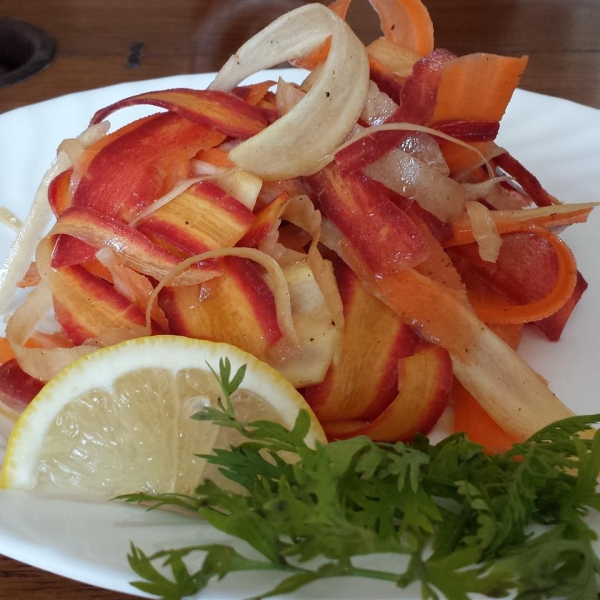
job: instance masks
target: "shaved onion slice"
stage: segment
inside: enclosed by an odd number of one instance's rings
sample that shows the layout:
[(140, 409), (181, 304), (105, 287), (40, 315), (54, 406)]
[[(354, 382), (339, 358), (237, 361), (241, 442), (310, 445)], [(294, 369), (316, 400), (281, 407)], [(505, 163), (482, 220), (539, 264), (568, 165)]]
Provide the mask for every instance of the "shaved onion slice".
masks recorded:
[(343, 305), (331, 262), (324, 259), (318, 249), (318, 245), (321, 237), (322, 214), (314, 206), (307, 196), (299, 196), (291, 199), (285, 207), (283, 216), (288, 221), (308, 232), (312, 239), (308, 252), (308, 262), (319, 287), (322, 292), (336, 328), (340, 334), (340, 347), (336, 348), (335, 358), (338, 359), (338, 352), (341, 347), (341, 336), (344, 326), (344, 320)]
[(464, 183), (463, 185), (467, 192), (467, 201), (485, 200), (488, 205), (498, 210), (522, 209), (531, 204), (532, 202), (530, 198), (515, 189), (509, 189), (499, 184), (506, 182), (512, 182), (513, 178), (506, 176), (502, 176), (476, 183)]
[(463, 184), (467, 192), (466, 201), (488, 200), (488, 198), (493, 192), (493, 188), (499, 183), (512, 181), (512, 178), (507, 176), (500, 177), (497, 177), (477, 183), (467, 183)]
[(0, 207), (0, 223), (1, 223), (16, 232), (18, 232), (23, 225), (23, 222), (11, 211), (5, 207)]
[(464, 187), (428, 164), (401, 150), (395, 149), (390, 152), (374, 163), (364, 168), (363, 173), (403, 196), (414, 198), (420, 206), (444, 222), (449, 222), (459, 217), (463, 213), (466, 194)]
[(37, 325), (48, 313), (52, 307), (52, 296), (50, 291), (42, 281), (29, 295), (25, 300), (15, 311), (8, 321), (6, 328), (6, 335), (13, 349), (15, 345), (24, 345), (35, 329)]
[(237, 200), (251, 211), (254, 210), (258, 196), (262, 188), (263, 182), (259, 177), (249, 172), (239, 169), (230, 169), (222, 173), (215, 175), (213, 181), (230, 196)]
[(41, 348), (28, 348), (20, 346), (13, 346), (13, 350), (21, 369), (33, 377), (45, 382), (50, 380), (63, 369), (81, 357), (94, 351), (98, 347), (85, 344), (69, 348), (53, 348), (49, 349)]
[[(51, 182), (56, 176), (72, 166), (69, 155), (64, 151), (59, 151), (52, 164), (43, 177), (34, 198), (31, 208), (22, 228), (18, 232), (9, 252), (0, 269), (0, 313), (5, 312), (13, 296), (19, 281), (23, 278), (29, 267), (36, 248), (53, 216), (48, 200), (48, 189)], [(79, 135), (77, 139), (84, 148), (94, 143), (105, 135), (107, 127), (104, 123), (102, 127), (92, 126)]]
[(78, 358), (94, 350), (96, 348), (85, 345), (72, 348), (26, 348), (25, 344), (35, 329), (37, 324), (48, 314), (52, 307), (52, 296), (50, 291), (42, 281), (16, 310), (7, 323), (6, 335), (21, 369), (33, 377), (46, 382), (69, 364)]
[[(587, 221), (590, 211), (600, 203), (581, 203), (577, 204), (566, 204), (514, 210), (494, 210), (489, 212), (496, 225), (496, 228), (506, 232), (511, 225), (518, 226), (519, 223), (527, 223), (551, 229), (555, 229), (576, 223), (582, 223)], [(443, 242), (445, 248), (473, 242), (471, 222), (466, 214), (453, 224), (453, 237)]]
[(371, 126), (376, 126), (382, 124), (394, 113), (398, 106), (387, 94), (381, 91), (373, 81), (370, 81), (366, 100), (360, 118)]
[(146, 310), (146, 325), (150, 327), (151, 311), (160, 291), (171, 282), (177, 279), (180, 274), (196, 263), (211, 259), (227, 256), (235, 256), (252, 260), (258, 263), (267, 271), (268, 277), (267, 282), (273, 293), (277, 312), (277, 322), (282, 334), (291, 343), (295, 345), (298, 341), (293, 323), (290, 296), (286, 280), (281, 268), (273, 258), (264, 253), (252, 248), (223, 248), (208, 251), (198, 255), (187, 258), (171, 270), (158, 284), (149, 298)]
[(85, 145), (81, 141), (72, 138), (68, 138), (63, 140), (59, 146), (56, 153), (65, 152), (71, 164), (76, 164), (76, 163), (85, 150)]
[[(151, 295), (154, 289), (150, 281), (147, 277), (128, 267), (119, 264), (117, 255), (109, 248), (103, 248), (96, 253), (97, 260), (109, 270), (112, 277), (114, 288), (122, 295), (129, 300), (140, 310), (144, 312), (146, 308), (148, 299)], [(154, 321), (167, 332), (168, 330), (168, 322), (163, 311), (156, 303), (153, 307), (151, 316)], [(147, 335), (151, 335), (151, 330), (147, 330), (143, 328)], [(103, 341), (105, 338), (105, 332), (100, 336)]]
[[(365, 137), (381, 131), (395, 131), (395, 130), (427, 133), (433, 136), (455, 144), (465, 148), (476, 154), (481, 160), (479, 166), (485, 165), (490, 178), (494, 177), (495, 173), (492, 167), (489, 163), (489, 156), (487, 157), (476, 147), (464, 141), (427, 126), (409, 123), (383, 123), (383, 124), (367, 128), (361, 129), (357, 135), (348, 140), (334, 151), (336, 154), (347, 147)], [(327, 164), (332, 161), (334, 157), (331, 157)]]
[(294, 323), (299, 340), (298, 344), (293, 347), (279, 342), (270, 354), (268, 362), (283, 374), (295, 387), (299, 388), (323, 382), (333, 358), (340, 336), (333, 323), (323, 291), (320, 287), (305, 255), (304, 259), (283, 268), (290, 294)]
[(36, 194), (33, 204), (23, 226), (18, 233), (0, 270), (0, 312), (5, 312), (14, 294), (17, 284), (23, 277), (28, 269), (37, 244), (40, 240), (53, 215), (48, 202), (47, 193), (49, 185), (56, 175), (69, 168), (70, 162), (66, 154), (61, 152), (45, 174)]
[(277, 220), (273, 224), (272, 229), (259, 244), (259, 249), (275, 259), (284, 268), (306, 259), (306, 255), (284, 247), (279, 241), (279, 227), (283, 218), (309, 234), (311, 241), (308, 251), (308, 264), (315, 280), (324, 297), (326, 305), (336, 329), (340, 335), (338, 345), (334, 356), (334, 360), (338, 358), (344, 325), (343, 305), (331, 261), (324, 259), (318, 248), (321, 237), (321, 230), (322, 216), (319, 210), (315, 209), (311, 200), (305, 195), (291, 197), (281, 208), (281, 212)]
[(400, 149), (412, 155), (439, 171), (446, 176), (450, 176), (450, 170), (438, 143), (431, 135), (420, 132), (415, 132), (404, 139), (400, 145)]
[(192, 160), (192, 166), (194, 173), (200, 176), (212, 176), (212, 180), (228, 194), (252, 211), (254, 208), (263, 183), (260, 178), (246, 171), (239, 169), (218, 166), (211, 163), (198, 160)]
[(214, 175), (222, 173), (229, 170), (228, 167), (219, 166), (212, 163), (196, 159), (192, 159), (191, 161), (193, 173), (199, 176)]
[(210, 87), (217, 90), (229, 91), (248, 76), (260, 70), (310, 53), (331, 36), (331, 45), (328, 57), (310, 91), (291, 111), (258, 134), (240, 144), (230, 152), (230, 159), (238, 166), (266, 180), (278, 180), (313, 174), (324, 166), (323, 160), (344, 141), (357, 121), (365, 103), (369, 79), (369, 63), (365, 47), (341, 18), (320, 4), (309, 4), (287, 13), (272, 23), (244, 44), (225, 64)]
[(479, 202), (470, 201), (466, 203), (466, 210), (471, 222), (473, 230), (473, 235), (478, 245), (480, 257), (485, 261), (494, 263), (497, 261), (502, 243), (502, 239), (497, 230), (495, 222), (489, 209)]
[[(413, 156), (396, 148), (377, 161), (363, 169), (365, 174), (404, 196), (412, 197), (426, 210), (445, 222), (456, 220), (463, 214), (466, 197), (466, 190), (464, 186), (446, 176), (442, 172)], [(336, 153), (365, 137), (381, 131), (401, 130), (429, 134), (466, 148), (478, 155), (487, 168), (490, 179), (496, 175), (484, 156), (477, 148), (463, 141), (428, 127), (409, 123), (384, 123), (384, 124), (362, 129), (359, 133), (337, 148)], [(333, 155), (329, 157), (333, 161)]]
[(340, 230), (337, 227), (330, 219), (323, 218), (321, 224), (321, 234), (320, 241), (325, 247), (334, 252), (339, 256), (341, 256), (340, 248), (344, 237)]
[[(271, 226), (271, 232), (260, 241), (259, 249), (271, 256), (280, 264), (287, 281), (291, 300), (293, 321), (298, 337), (298, 344), (291, 346), (285, 337), (270, 350), (268, 362), (282, 373), (297, 388), (322, 382), (331, 363), (338, 361), (341, 348), (344, 320), (342, 302), (331, 262), (323, 258), (318, 248), (321, 224), (321, 214), (306, 195), (298, 195), (291, 198), (281, 205), (280, 213)], [(279, 226), (282, 219), (307, 232), (311, 241), (308, 255), (286, 247), (279, 242)]]
[(519, 439), (525, 439), (549, 423), (572, 416), (574, 413), (560, 401), (558, 397), (551, 392), (538, 374), (513, 350), (490, 329), (482, 324), (475, 315), (469, 314), (472, 324), (465, 320), (463, 328), (471, 326), (474, 333), (468, 356), (452, 354), (454, 374), (466, 389), (473, 395), (496, 422), (502, 424), (502, 428)]

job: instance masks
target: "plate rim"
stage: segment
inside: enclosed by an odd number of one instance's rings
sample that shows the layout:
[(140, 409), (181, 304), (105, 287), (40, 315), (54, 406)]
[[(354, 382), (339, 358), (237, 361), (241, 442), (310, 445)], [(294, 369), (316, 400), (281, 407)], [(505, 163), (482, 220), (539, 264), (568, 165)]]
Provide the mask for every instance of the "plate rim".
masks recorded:
[[(18, 531), (12, 534), (0, 517), (0, 552), (6, 556), (43, 570), (101, 588), (132, 594), (143, 595), (124, 581), (121, 574), (115, 575), (114, 570), (104, 565), (98, 566), (98, 570), (89, 570), (89, 563), (82, 559), (78, 562), (72, 560), (74, 556), (61, 553), (56, 554), (51, 547), (44, 547), (41, 554), (35, 555), (35, 549), (39, 549), (39, 545), (18, 537)], [(34, 110), (43, 110), (70, 100), (91, 98), (100, 94), (116, 94), (122, 90), (133, 89), (138, 90), (172, 82), (188, 80), (190, 85), (194, 78), (205, 81), (214, 76), (213, 72), (212, 73), (187, 74), (130, 82), (124, 82), (102, 87), (64, 95), (49, 99), (0, 114), (0, 125), (6, 120), (10, 120)], [(600, 109), (576, 103), (570, 100), (521, 89), (517, 89), (508, 110), (519, 108), (520, 104), (536, 103), (551, 106), (555, 110), (575, 110), (587, 118), (583, 113), (588, 111), (597, 123), (600, 132)], [(281, 74), (287, 77), (293, 75), (301, 77), (304, 72), (299, 69), (287, 68), (262, 71), (251, 78), (257, 80), (264, 79), (265, 74)], [(20, 493), (10, 491), (0, 490), (0, 513), (8, 494)], [(140, 508), (119, 506), (114, 515), (121, 515), (123, 507), (140, 513)], [(130, 580), (136, 576), (130, 571)]]

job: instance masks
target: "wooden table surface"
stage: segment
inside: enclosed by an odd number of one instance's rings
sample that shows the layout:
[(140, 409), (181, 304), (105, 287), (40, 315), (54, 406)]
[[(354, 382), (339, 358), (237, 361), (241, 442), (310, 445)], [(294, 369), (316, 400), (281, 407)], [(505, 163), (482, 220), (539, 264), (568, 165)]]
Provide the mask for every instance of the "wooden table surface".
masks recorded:
[[(42, 72), (26, 80), (0, 89), (0, 112), (68, 93), (134, 80), (143, 80), (176, 74), (213, 71), (248, 37), (281, 13), (302, 4), (299, 0), (111, 0), (0, 0), (0, 17), (26, 21), (46, 30), (58, 40), (58, 54), (53, 63)], [(436, 28), (436, 45), (461, 54), (477, 51), (530, 56), (529, 67), (522, 80), (522, 88), (600, 108), (600, 0), (425, 0)], [(80, 600), (118, 600), (130, 597), (67, 580), (0, 556), (0, 598), (15, 600), (51, 600), (73, 598)], [(355, 0), (348, 20), (361, 39), (366, 42), (378, 37), (378, 22), (366, 0)], [(2, 70), (2, 42), (0, 38), (0, 74)]]

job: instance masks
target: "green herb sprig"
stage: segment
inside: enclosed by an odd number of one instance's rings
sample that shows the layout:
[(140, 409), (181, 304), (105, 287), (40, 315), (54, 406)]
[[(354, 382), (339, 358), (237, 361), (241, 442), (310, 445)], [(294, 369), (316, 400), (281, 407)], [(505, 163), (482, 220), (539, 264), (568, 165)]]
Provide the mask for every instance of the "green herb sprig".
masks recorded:
[[(591, 510), (600, 510), (600, 495), (595, 489), (600, 470), (600, 434), (590, 439), (579, 435), (600, 420), (600, 415), (572, 417), (553, 424), (504, 453), (490, 456), (462, 434), (455, 434), (434, 445), (421, 435), (412, 445), (375, 443), (364, 436), (313, 447), (305, 442), (311, 424), (308, 415), (301, 411), (291, 431), (270, 421), (241, 422), (236, 419), (231, 397), (244, 380), (244, 367), (232, 375), (229, 360), (221, 360), (217, 376), (223, 392), (217, 407), (206, 407), (192, 418), (239, 430), (247, 441), (204, 457), (225, 476), (241, 486), (241, 492), (222, 489), (210, 480), (197, 487), (196, 496), (131, 494), (119, 498), (128, 502), (150, 502), (155, 507), (171, 504), (197, 512), (213, 526), (248, 543), (263, 559), (248, 558), (226, 544), (204, 544), (147, 555), (133, 543), (128, 557), (131, 567), (142, 580), (131, 583), (139, 589), (167, 600), (174, 600), (198, 593), (214, 580), (236, 571), (273, 570), (288, 574), (279, 584), (256, 598), (290, 593), (316, 580), (342, 576), (364, 577), (389, 581), (401, 589), (418, 582), (423, 599), (467, 600), (473, 592), (496, 598), (515, 593), (518, 600), (533, 600), (557, 597), (573, 600), (597, 600), (600, 563), (591, 543), (598, 537), (584, 519)], [(406, 557), (404, 570), (391, 572), (357, 566), (354, 558), (373, 553), (394, 553)], [(197, 551), (205, 553), (201, 568), (191, 572), (184, 559)], [(320, 558), (320, 567), (308, 568), (307, 562)]]

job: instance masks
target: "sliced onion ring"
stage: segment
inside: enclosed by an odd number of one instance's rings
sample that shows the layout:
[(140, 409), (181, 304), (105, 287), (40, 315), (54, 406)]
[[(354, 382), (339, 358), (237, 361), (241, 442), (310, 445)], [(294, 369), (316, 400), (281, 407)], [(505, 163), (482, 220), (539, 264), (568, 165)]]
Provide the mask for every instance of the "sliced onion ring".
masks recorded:
[(28, 348), (24, 345), (35, 329), (36, 325), (48, 314), (52, 307), (52, 296), (50, 291), (42, 281), (17, 309), (9, 320), (6, 329), (6, 335), (20, 367), (31, 376), (46, 382), (55, 375), (63, 368), (78, 358), (96, 349), (86, 345), (79, 346), (72, 348)]
[(285, 206), (283, 215), (285, 219), (309, 233), (312, 239), (308, 252), (308, 261), (316, 281), (322, 292), (336, 328), (340, 334), (340, 347), (336, 349), (336, 359), (341, 349), (341, 337), (344, 327), (344, 317), (342, 301), (333, 270), (331, 262), (324, 259), (319, 250), (318, 246), (321, 236), (321, 228), (322, 216), (319, 210), (315, 209), (313, 204), (307, 196), (298, 196), (290, 199), (289, 203)]
[[(43, 236), (45, 230), (51, 221), (53, 215), (48, 200), (48, 189), (54, 177), (66, 170), (72, 165), (70, 158), (64, 150), (59, 150), (56, 157), (44, 176), (37, 190), (28, 215), (22, 227), (17, 234), (7, 257), (0, 268), (0, 312), (5, 312), (14, 294), (18, 283), (23, 277), (29, 268), (36, 246)], [(103, 123), (101, 127), (92, 126), (78, 136), (77, 141), (84, 147), (91, 145), (105, 135), (108, 125)]]
[(240, 144), (230, 152), (230, 159), (238, 166), (266, 180), (281, 180), (314, 173), (322, 168), (324, 159), (344, 141), (360, 116), (366, 99), (369, 80), (369, 64), (366, 49), (344, 21), (330, 10), (319, 4), (310, 4), (287, 13), (268, 26), (243, 45), (225, 64), (210, 87), (217, 90), (229, 91), (251, 74), (290, 59), (309, 54), (331, 36), (331, 45), (328, 57), (310, 91), (291, 111), (258, 134)]
[(467, 201), (465, 205), (467, 213), (471, 222), (474, 237), (478, 245), (480, 257), (485, 261), (496, 263), (502, 243), (502, 239), (498, 232), (493, 218), (489, 209), (481, 203), (474, 201)]

